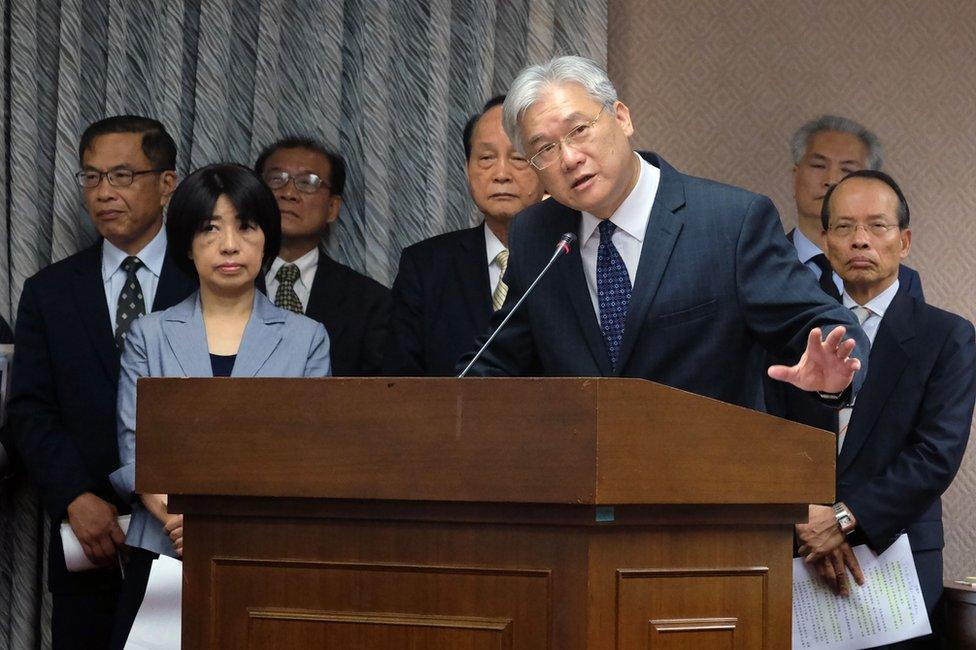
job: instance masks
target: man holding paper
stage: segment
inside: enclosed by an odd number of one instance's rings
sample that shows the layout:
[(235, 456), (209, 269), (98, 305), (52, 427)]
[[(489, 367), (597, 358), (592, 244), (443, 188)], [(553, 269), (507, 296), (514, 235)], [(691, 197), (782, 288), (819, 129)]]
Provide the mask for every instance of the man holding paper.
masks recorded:
[(833, 506), (810, 505), (809, 523), (796, 526), (801, 555), (816, 565), (822, 578), (844, 596), (850, 592), (848, 570), (860, 584), (864, 580), (850, 545), (865, 543), (880, 554), (904, 531), (908, 534), (924, 599), (931, 617), (942, 590), (942, 548), (944, 544), (940, 495), (947, 489), (960, 465), (968, 439), (976, 396), (976, 345), (972, 323), (913, 298), (898, 279), (899, 264), (908, 254), (912, 238), (907, 201), (895, 181), (880, 171), (855, 171), (827, 193), (822, 213), (823, 241), (831, 265), (844, 281), (843, 304), (855, 313), (872, 343), (867, 377), (852, 409), (841, 410), (838, 436), (837, 503)]

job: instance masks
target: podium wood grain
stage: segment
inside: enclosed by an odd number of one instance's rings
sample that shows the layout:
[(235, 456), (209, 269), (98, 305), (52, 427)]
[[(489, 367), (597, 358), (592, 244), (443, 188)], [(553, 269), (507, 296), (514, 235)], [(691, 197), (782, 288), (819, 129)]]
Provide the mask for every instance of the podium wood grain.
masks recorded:
[(406, 380), (402, 379), (254, 380), (153, 379), (139, 381), (137, 487), (171, 494), (171, 509), (185, 513), (184, 648), (604, 648), (789, 648), (790, 639), (792, 522), (804, 519), (808, 502), (829, 502), (833, 496), (834, 443), (830, 434), (644, 381), (619, 379)]

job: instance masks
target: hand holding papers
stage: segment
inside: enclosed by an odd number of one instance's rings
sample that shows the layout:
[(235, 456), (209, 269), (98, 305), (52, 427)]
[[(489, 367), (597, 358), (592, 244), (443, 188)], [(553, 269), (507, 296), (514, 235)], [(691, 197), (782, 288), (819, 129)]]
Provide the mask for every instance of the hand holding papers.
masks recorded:
[[(60, 527), (60, 534), (64, 551), (65, 563), (69, 572), (87, 571), (96, 568), (96, 565), (89, 560), (80, 542), (73, 531), (69, 523), (63, 522)], [(123, 515), (118, 517), (118, 524), (124, 534), (128, 530), (130, 515)]]
[(793, 649), (798, 650), (857, 650), (900, 641), (931, 633), (930, 626), (907, 535), (903, 535), (881, 555), (876, 555), (865, 545), (853, 548), (866, 580), (863, 586), (852, 586), (849, 598), (838, 596), (818, 577), (816, 570), (801, 558), (793, 559)]

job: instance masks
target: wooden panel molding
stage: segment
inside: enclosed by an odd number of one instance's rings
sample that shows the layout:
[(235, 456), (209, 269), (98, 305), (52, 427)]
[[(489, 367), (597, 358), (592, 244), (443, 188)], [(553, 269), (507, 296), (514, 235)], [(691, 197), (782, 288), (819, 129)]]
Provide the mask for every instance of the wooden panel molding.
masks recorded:
[(740, 568), (705, 569), (672, 568), (652, 569), (621, 569), (617, 571), (617, 649), (646, 648), (650, 650), (740, 650), (766, 647), (764, 628), (766, 623), (768, 588), (767, 583), (768, 567), (746, 567)]
[(261, 650), (286, 647), (303, 648), (331, 648), (384, 649), (417, 647), (433, 650), (512, 650), (512, 620), (451, 616), (425, 616), (378, 612), (364, 613), (279, 609), (254, 609), (249, 611), (248, 650)]

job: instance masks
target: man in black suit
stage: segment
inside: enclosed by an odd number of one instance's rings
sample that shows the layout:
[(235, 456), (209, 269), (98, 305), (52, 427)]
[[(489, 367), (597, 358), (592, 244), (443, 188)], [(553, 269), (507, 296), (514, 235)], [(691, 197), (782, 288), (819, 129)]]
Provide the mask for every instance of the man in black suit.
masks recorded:
[[(108, 475), (118, 467), (116, 398), (120, 352), (130, 321), (148, 309), (157, 310), (176, 304), (192, 292), (193, 284), (168, 258), (162, 211), (177, 183), (175, 143), (158, 121), (136, 116), (116, 116), (91, 124), (81, 137), (79, 152), (81, 171), (76, 174), (90, 218), (103, 239), (91, 247), (42, 270), (26, 281), (21, 294), (15, 333), (16, 349), (9, 414), (12, 441), (52, 520), (48, 571), (53, 600), (52, 639), (54, 648), (102, 648), (108, 645), (120, 577), (117, 551), (124, 538), (115, 518), (127, 508), (109, 484)], [(58, 529), (65, 517), (91, 561), (103, 568), (79, 573), (67, 573)]]
[(435, 236), (407, 248), (402, 253), (397, 277), (393, 287), (393, 314), (386, 366), (390, 374), (403, 375), (449, 376), (454, 374), (458, 358), (475, 347), (478, 336), (487, 330), (491, 314), (504, 303), (507, 287), (501, 279), (507, 265), (508, 227), (515, 214), (542, 198), (543, 188), (524, 156), (515, 151), (502, 126), (501, 115), (504, 96), (497, 96), (487, 102), (481, 112), (470, 117), (463, 131), (463, 140), (470, 195), (485, 221), (476, 227)]
[[(769, 368), (773, 376), (837, 401), (861, 373), (856, 372), (866, 358), (850, 357), (868, 346), (852, 314), (823, 294), (808, 271), (801, 266), (782, 233), (775, 209), (768, 199), (740, 189), (680, 174), (656, 155), (634, 153), (628, 141), (634, 129), (628, 111), (601, 67), (581, 57), (561, 57), (523, 70), (510, 88), (503, 110), (505, 128), (517, 148), (525, 152), (553, 199), (528, 208), (515, 219), (509, 232), (508, 303), (492, 320), (499, 323), (549, 260), (562, 233), (578, 234), (580, 243), (544, 277), (472, 371), (478, 375), (518, 375), (537, 371), (547, 375), (640, 377), (754, 409), (762, 408), (763, 347), (801, 360), (797, 365)], [(820, 328), (833, 328), (823, 341)]]
[(259, 289), (266, 290), (277, 306), (301, 313), (324, 324), (330, 338), (332, 370), (334, 375), (372, 375), (381, 373), (383, 348), (387, 336), (390, 312), (390, 291), (381, 284), (330, 258), (321, 247), (321, 239), (339, 216), (345, 180), (345, 162), (340, 155), (314, 139), (305, 137), (289, 137), (273, 143), (260, 154), (254, 168), (271, 188), (278, 202), (282, 218), (282, 244), (278, 255), (258, 282)]
[[(849, 593), (848, 568), (860, 583), (863, 578), (849, 545), (864, 543), (882, 553), (903, 531), (907, 532), (927, 609), (931, 617), (942, 590), (942, 549), (944, 545), (940, 497), (958, 471), (968, 440), (976, 395), (976, 346), (973, 324), (961, 317), (925, 304), (900, 284), (898, 268), (910, 249), (909, 210), (900, 188), (889, 176), (877, 171), (859, 171), (848, 176), (827, 193), (822, 219), (827, 255), (844, 282), (843, 304), (857, 314), (872, 342), (868, 375), (852, 409), (843, 409), (838, 439), (836, 506), (810, 505), (809, 524), (796, 526), (801, 555), (816, 563), (823, 578), (841, 593)], [(931, 647), (931, 640), (919, 640), (896, 647)]]
[[(807, 122), (796, 131), (791, 140), (791, 152), (794, 160), (793, 175), (798, 227), (788, 233), (788, 238), (795, 247), (798, 257), (814, 274), (826, 292), (839, 301), (843, 286), (840, 276), (832, 271), (824, 277), (824, 270), (830, 268), (823, 251), (821, 237), (821, 209), (825, 193), (849, 173), (863, 169), (880, 170), (883, 163), (883, 151), (880, 141), (874, 133), (854, 120), (836, 115), (823, 115)], [(924, 300), (920, 278), (916, 270), (902, 265), (899, 269), (899, 282), (913, 297)]]

